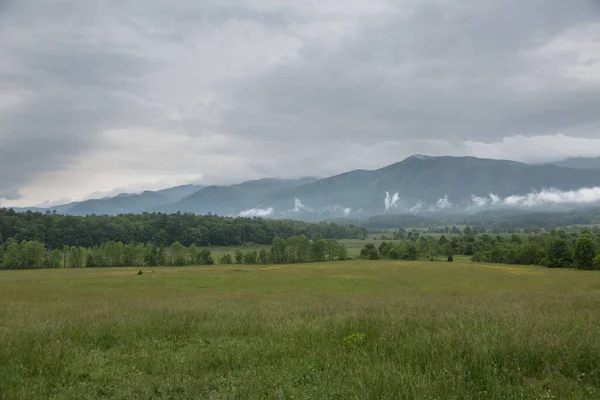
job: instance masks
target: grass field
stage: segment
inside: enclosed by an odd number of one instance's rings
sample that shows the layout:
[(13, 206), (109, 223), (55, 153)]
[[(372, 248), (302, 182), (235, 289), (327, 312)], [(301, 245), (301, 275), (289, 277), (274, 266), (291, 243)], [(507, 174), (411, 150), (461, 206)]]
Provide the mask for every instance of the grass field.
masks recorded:
[[(200, 250), (210, 250), (216, 263), (226, 253), (230, 254), (233, 258), (236, 249), (241, 249), (242, 251), (255, 250), (259, 251), (261, 248), (265, 248), (266, 250), (270, 250), (271, 246), (267, 245), (254, 244), (250, 246), (221, 246), (199, 247)], [(351, 239), (342, 239), (337, 241), (344, 245), (348, 251), (348, 255), (352, 258), (358, 257), (360, 251), (366, 244), (371, 243), (378, 247), (384, 240), (376, 239), (369, 240)], [(395, 242), (389, 240), (387, 242)]]
[(246, 399), (600, 399), (600, 274), (595, 272), (467, 263), (367, 261), (349, 261), (318, 264), (261, 267), (229, 266), (143, 269), (143, 276), (134, 268), (9, 271), (0, 271), (0, 399), (94, 399), (99, 398)]

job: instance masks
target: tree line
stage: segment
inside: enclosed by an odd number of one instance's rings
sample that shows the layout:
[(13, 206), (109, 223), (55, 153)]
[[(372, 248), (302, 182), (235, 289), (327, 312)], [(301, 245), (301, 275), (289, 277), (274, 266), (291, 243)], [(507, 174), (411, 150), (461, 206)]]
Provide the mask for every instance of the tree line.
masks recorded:
[(470, 215), (423, 215), (405, 214), (374, 216), (362, 221), (354, 221), (357, 225), (370, 230), (393, 229), (400, 227), (405, 227), (436, 230), (438, 226), (467, 225), (478, 230), (491, 230), (498, 233), (511, 233), (521, 230), (531, 231), (532, 233), (564, 227), (578, 225), (600, 224), (600, 207), (581, 209), (566, 211), (552, 211), (530, 212), (523, 210), (489, 210)]
[(162, 213), (127, 214), (115, 216), (98, 215), (82, 216), (74, 216), (52, 213), (28, 212), (18, 213), (11, 209), (0, 209), (0, 244), (10, 238), (18, 242), (27, 241), (41, 242), (49, 249), (61, 249), (65, 246), (93, 248), (109, 242), (120, 242), (125, 245), (141, 243), (149, 243), (154, 246), (165, 247), (177, 241), (187, 248), (193, 244), (197, 246), (240, 246), (247, 242), (270, 245), (275, 237), (288, 238), (294, 236), (304, 235), (312, 240), (329, 239), (360, 238), (366, 234), (366, 230), (352, 225), (344, 226), (334, 223), (309, 223), (300, 221), (251, 218), (235, 218), (212, 215), (198, 215), (187, 213), (166, 214)]
[(383, 241), (378, 248), (369, 243), (360, 251), (360, 257), (368, 259), (384, 258), (410, 260), (426, 259), (432, 261), (447, 258), (450, 262), (455, 255), (469, 256), (475, 262), (497, 263), (531, 265), (540, 265), (552, 268), (574, 268), (588, 270), (600, 270), (600, 236), (597, 231), (585, 230), (581, 233), (567, 232), (560, 230), (553, 230), (547, 233), (539, 234), (529, 234), (493, 235), (485, 233), (479, 233), (473, 234), (472, 228), (466, 228), (463, 233), (450, 236), (409, 232), (410, 235), (398, 235), (399, 239), (393, 242)]
[(285, 238), (274, 237), (271, 247), (236, 249), (233, 254), (225, 253), (215, 260), (210, 250), (200, 248), (194, 244), (187, 246), (177, 242), (165, 247), (152, 244), (126, 244), (111, 241), (91, 248), (75, 246), (65, 246), (61, 249), (48, 249), (41, 241), (16, 241), (12, 238), (0, 245), (0, 267), (6, 269), (69, 268), (137, 266), (141, 267), (162, 266), (210, 265), (217, 263), (222, 264), (277, 264), (318, 262), (348, 259), (347, 249), (335, 239), (323, 239), (311, 240), (304, 235)]

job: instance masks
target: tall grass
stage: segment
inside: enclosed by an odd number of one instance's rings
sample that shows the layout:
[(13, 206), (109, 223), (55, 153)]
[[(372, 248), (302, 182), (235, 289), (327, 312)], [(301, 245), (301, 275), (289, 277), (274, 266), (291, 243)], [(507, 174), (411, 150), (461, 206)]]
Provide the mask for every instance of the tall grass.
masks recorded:
[[(163, 398), (254, 399), (259, 398), (338, 399), (478, 399), (600, 398), (600, 274), (580, 271), (464, 264), (350, 261), (346, 262), (269, 267), (155, 268), (137, 277), (135, 269), (12, 271), (0, 273), (0, 398)], [(343, 339), (357, 333), (362, 339), (348, 347)]]

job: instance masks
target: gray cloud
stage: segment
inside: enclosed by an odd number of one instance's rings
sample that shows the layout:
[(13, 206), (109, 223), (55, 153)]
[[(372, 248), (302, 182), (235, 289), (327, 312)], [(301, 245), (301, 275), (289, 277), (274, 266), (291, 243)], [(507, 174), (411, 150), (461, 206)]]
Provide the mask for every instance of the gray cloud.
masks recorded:
[[(17, 199), (26, 188), (41, 187), (40, 178), (55, 189), (56, 198), (82, 196), (75, 189), (94, 177), (123, 188), (140, 181), (199, 178), (211, 183), (272, 175), (325, 175), (353, 168), (375, 168), (414, 152), (437, 154), (464, 154), (538, 160), (561, 156), (570, 148), (574, 154), (589, 155), (593, 137), (598, 137), (600, 93), (600, 3), (594, 0), (487, 0), (321, 1), (235, 0), (228, 2), (113, 0), (29, 0), (0, 2), (0, 199)], [(532, 148), (524, 154), (521, 143), (527, 143)]]
[[(357, 33), (346, 38), (339, 46), (329, 47), (315, 45), (303, 49), (296, 59), (241, 82), (235, 82), (231, 89), (238, 102), (229, 110), (227, 128), (244, 134), (269, 135), (275, 137), (301, 135), (318, 138), (324, 136), (366, 141), (386, 139), (437, 138), (496, 140), (508, 135), (554, 133), (599, 121), (596, 104), (600, 104), (600, 82), (578, 81), (563, 74), (565, 60), (548, 60), (535, 52), (561, 35), (570, 33), (578, 40), (580, 32), (570, 32), (599, 20), (600, 2), (579, 0), (572, 2), (539, 0), (526, 2), (512, 1), (490, 1), (414, 2), (412, 6), (371, 18)], [(597, 42), (599, 29), (596, 24), (595, 35), (588, 39)], [(572, 53), (568, 61), (577, 61)], [(251, 102), (253, 107), (242, 106)]]
[[(140, 121), (132, 104), (132, 94), (140, 88), (140, 78), (148, 67), (146, 61), (132, 49), (99, 37), (101, 29), (92, 25), (84, 27), (90, 21), (81, 7), (66, 8), (66, 1), (53, 6), (39, 4), (36, 8), (25, 2), (8, 4), (1, 20), (3, 25), (0, 43), (0, 58), (10, 61), (0, 67), (0, 87), (13, 96), (0, 112), (0, 197), (15, 198), (19, 189), (41, 173), (69, 169), (90, 151), (105, 148), (107, 144), (100, 141), (98, 135), (106, 128), (127, 126)], [(29, 11), (34, 12), (39, 28), (30, 30), (22, 26), (22, 17), (29, 15)]]

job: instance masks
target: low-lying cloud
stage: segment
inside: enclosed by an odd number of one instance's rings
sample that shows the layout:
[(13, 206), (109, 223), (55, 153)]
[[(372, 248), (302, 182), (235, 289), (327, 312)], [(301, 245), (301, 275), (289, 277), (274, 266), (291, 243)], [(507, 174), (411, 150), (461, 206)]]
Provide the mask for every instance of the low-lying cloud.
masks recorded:
[(514, 195), (504, 198), (503, 204), (510, 206), (518, 206), (531, 207), (547, 205), (586, 205), (600, 202), (600, 187), (588, 187), (575, 190), (567, 191), (562, 191), (555, 189), (547, 189), (536, 192), (532, 192), (525, 195)]
[(305, 206), (299, 198), (295, 198), (295, 202), (294, 207), (292, 211), (295, 213), (297, 213), (303, 211), (309, 212), (313, 212), (314, 211), (310, 208)]
[(274, 211), (273, 207), (268, 207), (270, 208), (262, 209), (258, 208), (245, 210), (240, 212), (239, 215), (241, 217), (267, 217), (272, 215)]
[(527, 208), (557, 205), (587, 205), (600, 203), (600, 187), (586, 187), (568, 191), (563, 191), (553, 188), (536, 191), (521, 195), (513, 195), (502, 198), (495, 194), (490, 194), (485, 197), (481, 197), (473, 195), (471, 197), (470, 209), (479, 209), (494, 206), (517, 207), (529, 207)]
[(390, 193), (386, 191), (385, 194), (384, 202), (385, 210), (387, 211), (391, 209), (392, 208), (396, 208), (398, 205), (399, 199), (400, 201), (399, 193), (395, 193), (391, 196)]

